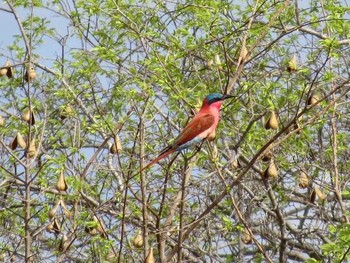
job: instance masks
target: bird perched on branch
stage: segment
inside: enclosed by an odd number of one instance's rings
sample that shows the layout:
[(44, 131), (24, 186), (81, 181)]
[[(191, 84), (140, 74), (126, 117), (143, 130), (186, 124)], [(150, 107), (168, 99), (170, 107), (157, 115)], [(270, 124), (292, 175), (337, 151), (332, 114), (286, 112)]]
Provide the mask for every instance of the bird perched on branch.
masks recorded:
[(225, 95), (217, 93), (213, 93), (208, 95), (207, 95), (203, 101), (202, 107), (195, 117), (188, 123), (172, 144), (167, 147), (160, 153), (158, 157), (141, 169), (140, 173), (141, 172), (174, 152), (179, 152), (193, 145), (200, 143), (206, 139), (211, 140), (215, 138), (215, 133), (220, 117), (220, 110), (223, 100), (234, 97), (230, 95)]

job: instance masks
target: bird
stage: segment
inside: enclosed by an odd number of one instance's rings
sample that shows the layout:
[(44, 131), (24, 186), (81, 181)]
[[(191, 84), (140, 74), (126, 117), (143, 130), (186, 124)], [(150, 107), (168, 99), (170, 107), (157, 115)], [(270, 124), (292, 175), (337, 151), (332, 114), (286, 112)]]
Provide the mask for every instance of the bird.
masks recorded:
[(201, 108), (197, 114), (193, 118), (185, 127), (170, 145), (163, 149), (158, 156), (158, 157), (142, 168), (139, 173), (149, 168), (172, 153), (181, 151), (188, 148), (193, 145), (199, 144), (205, 140), (213, 140), (215, 137), (216, 128), (218, 124), (220, 117), (220, 109), (223, 101), (230, 98), (235, 97), (227, 94), (211, 93), (204, 98)]

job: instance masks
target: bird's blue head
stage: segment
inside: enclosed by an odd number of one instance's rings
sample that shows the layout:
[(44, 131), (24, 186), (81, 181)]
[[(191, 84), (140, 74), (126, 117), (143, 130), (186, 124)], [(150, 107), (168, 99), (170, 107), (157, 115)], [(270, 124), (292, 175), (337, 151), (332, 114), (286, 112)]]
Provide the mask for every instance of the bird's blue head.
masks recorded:
[(231, 95), (225, 95), (218, 93), (212, 93), (208, 95), (207, 95), (205, 99), (209, 105), (210, 104), (211, 104), (215, 102), (222, 101), (226, 99), (234, 97)]

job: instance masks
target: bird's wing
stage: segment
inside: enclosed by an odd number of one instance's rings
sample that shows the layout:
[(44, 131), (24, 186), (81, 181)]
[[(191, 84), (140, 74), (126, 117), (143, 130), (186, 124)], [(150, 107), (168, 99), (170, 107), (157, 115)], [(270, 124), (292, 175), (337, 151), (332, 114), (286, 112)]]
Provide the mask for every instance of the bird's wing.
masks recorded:
[(157, 158), (140, 170), (139, 174), (140, 173), (144, 170), (148, 168), (162, 159), (166, 157), (173, 152), (182, 145), (190, 141), (203, 132), (208, 129), (214, 124), (215, 120), (214, 116), (210, 114), (206, 114), (204, 115), (198, 115), (193, 118), (186, 126), (183, 130), (175, 140), (173, 144), (168, 146), (161, 152)]
[(176, 148), (187, 142), (191, 140), (203, 132), (211, 127), (214, 123), (215, 117), (211, 114), (204, 114), (206, 115), (198, 116), (198, 115), (191, 120), (177, 137), (172, 145), (172, 148)]

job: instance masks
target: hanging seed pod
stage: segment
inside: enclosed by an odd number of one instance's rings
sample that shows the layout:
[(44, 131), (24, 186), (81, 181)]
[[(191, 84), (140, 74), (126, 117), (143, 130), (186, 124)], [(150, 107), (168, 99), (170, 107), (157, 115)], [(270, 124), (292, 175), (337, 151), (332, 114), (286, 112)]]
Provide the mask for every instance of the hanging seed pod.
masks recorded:
[(215, 65), (220, 66), (222, 63), (219, 55), (217, 53), (214, 58)]
[(122, 151), (122, 147), (120, 138), (117, 134), (114, 139), (114, 142), (110, 148), (110, 153), (113, 154), (120, 153)]
[(230, 167), (233, 169), (241, 168), (242, 167), (240, 163), (239, 159), (233, 159), (230, 163)]
[(22, 117), (21, 117), (23, 121), (29, 122), (31, 117), (31, 112), (28, 108), (28, 110), (25, 110), (22, 115)]
[(138, 231), (137, 235), (134, 237), (133, 242), (132, 242), (135, 247), (140, 248), (143, 246), (143, 238), (141, 234), (141, 231)]
[(59, 248), (59, 251), (64, 252), (65, 252), (69, 245), (69, 241), (67, 236), (63, 234), (61, 240)]
[(60, 202), (59, 200), (54, 206), (54, 207), (51, 208), (48, 213), (48, 216), (50, 220), (54, 218), (57, 212)]
[(34, 125), (36, 122), (35, 113), (34, 115), (34, 110), (32, 110), (31, 113), (31, 118), (29, 122), (27, 123), (30, 125)]
[(145, 259), (144, 263), (155, 263), (155, 259), (153, 253), (153, 247), (151, 247)]
[(3, 66), (0, 70), (0, 77), (5, 76), (7, 74), (8, 68), (5, 66), (7, 65)]
[(69, 105), (67, 105), (62, 108), (61, 109), (59, 114), (60, 118), (62, 121), (69, 117), (73, 116), (74, 112), (73, 108), (68, 104)]
[(64, 213), (66, 217), (70, 218), (71, 217), (71, 213), (67, 207), (64, 201), (65, 200), (60, 200), (60, 204), (62, 208), (63, 212)]
[(278, 176), (278, 171), (276, 166), (274, 162), (272, 161), (270, 161), (269, 165), (265, 171), (264, 173), (264, 177), (265, 179), (269, 178), (276, 179)]
[(65, 171), (61, 171), (61, 172), (56, 185), (56, 189), (59, 191), (66, 191), (68, 188), (68, 186), (65, 179), (64, 172)]
[(309, 179), (307, 175), (304, 171), (301, 171), (301, 172), (298, 178), (298, 184), (300, 188), (307, 188), (309, 184)]
[(211, 59), (207, 61), (207, 67), (211, 67), (214, 63), (213, 59)]
[(17, 137), (16, 135), (12, 141), (9, 146), (11, 150), (15, 150), (16, 149), (18, 145)]
[(274, 130), (278, 129), (278, 121), (276, 115), (274, 111), (271, 111), (270, 117), (269, 118), (265, 125), (265, 128), (268, 129), (274, 129)]
[(265, 162), (270, 162), (273, 156), (273, 155), (271, 151), (268, 151), (264, 153), (262, 157), (262, 161)]
[(35, 138), (33, 138), (29, 145), (29, 147), (27, 149), (27, 155), (26, 155), (28, 159), (35, 157), (36, 153), (37, 153), (36, 148), (35, 142)]
[(242, 234), (241, 239), (243, 243), (248, 244), (252, 242), (252, 238), (248, 230), (249, 229), (245, 229), (243, 233)]
[(249, 59), (249, 56), (246, 55), (248, 55), (248, 51), (246, 47), (245, 41), (243, 41), (242, 46), (238, 60), (238, 65), (239, 65), (243, 62), (244, 62)]
[(0, 115), (0, 127), (4, 126), (5, 122), (4, 118)]
[(294, 55), (290, 60), (288, 63), (287, 70), (290, 73), (294, 73), (292, 72), (296, 71), (297, 66), (296, 55)]
[(4, 262), (5, 260), (5, 253), (1, 253), (0, 256), (0, 262)]
[(27, 68), (24, 76), (24, 80), (27, 82), (29, 82), (35, 78), (36, 78), (36, 72), (33, 66), (33, 65), (30, 64), (25, 67)]
[(11, 64), (9, 60), (7, 60), (5, 64), (1, 70), (0, 71), (0, 76), (4, 76), (5, 74), (8, 78), (12, 78), (13, 76), (13, 67), (12, 69)]
[(313, 189), (310, 195), (310, 201), (311, 203), (315, 203), (316, 197), (316, 193), (315, 189)]
[(53, 232), (54, 227), (53, 229), (53, 223), (50, 223), (50, 224), (46, 226), (46, 231), (51, 232)]
[(314, 190), (316, 194), (316, 195), (320, 201), (321, 201), (325, 200), (326, 196), (318, 187), (315, 187)]
[(56, 207), (53, 207), (53, 208), (49, 210), (48, 215), (49, 219), (51, 219), (55, 217), (57, 210), (58, 207), (54, 206)]
[(110, 148), (109, 151), (111, 154), (116, 154), (117, 153), (117, 149), (115, 143), (113, 143)]
[(307, 104), (309, 105), (307, 106), (312, 106), (318, 103), (319, 99), (317, 95), (313, 93), (312, 93), (308, 99)]
[(97, 235), (98, 233), (96, 229), (96, 226), (93, 227), (89, 225), (86, 225), (84, 229), (86, 233), (87, 233), (93, 236)]
[(18, 132), (16, 136), (17, 142), (19, 147), (20, 146), (22, 149), (26, 149), (27, 145), (26, 142), (21, 134)]
[(47, 231), (50, 232), (55, 233), (57, 236), (60, 232), (60, 227), (56, 219), (54, 219), (46, 228)]
[(28, 109), (24, 111), (21, 118), (23, 118), (21, 119), (31, 125), (34, 125), (35, 123), (35, 115), (33, 110), (29, 109)]

